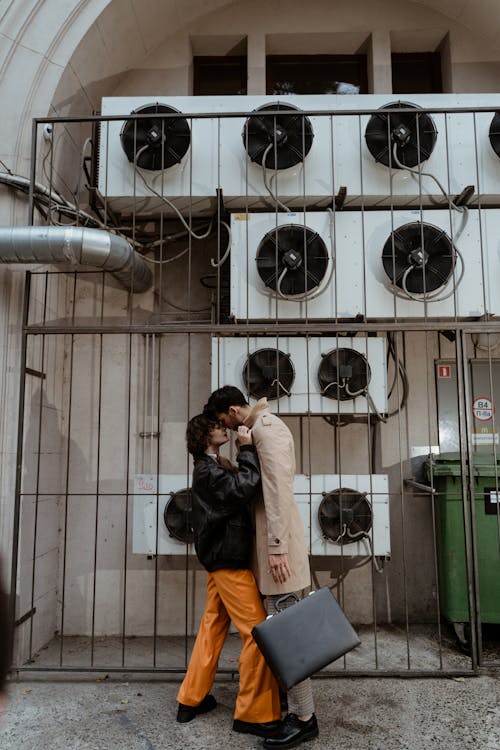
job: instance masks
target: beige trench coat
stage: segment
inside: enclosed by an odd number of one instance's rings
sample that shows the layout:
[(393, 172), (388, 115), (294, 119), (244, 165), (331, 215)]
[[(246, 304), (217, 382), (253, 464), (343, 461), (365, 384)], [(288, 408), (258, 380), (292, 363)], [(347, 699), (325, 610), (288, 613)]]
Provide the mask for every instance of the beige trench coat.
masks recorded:
[[(289, 429), (279, 417), (270, 413), (267, 399), (263, 398), (258, 401), (245, 421), (245, 425), (251, 428), (254, 442), (259, 457), (262, 477), (262, 491), (255, 499), (255, 520), (256, 538), (254, 548), (253, 570), (260, 592), (265, 595), (287, 593), (300, 590), (310, 585), (310, 569), (303, 525), (294, 495), (293, 487), (295, 471), (295, 458), (293, 438)], [(287, 553), (292, 576), (283, 584), (275, 583), (269, 571), (268, 555)]]

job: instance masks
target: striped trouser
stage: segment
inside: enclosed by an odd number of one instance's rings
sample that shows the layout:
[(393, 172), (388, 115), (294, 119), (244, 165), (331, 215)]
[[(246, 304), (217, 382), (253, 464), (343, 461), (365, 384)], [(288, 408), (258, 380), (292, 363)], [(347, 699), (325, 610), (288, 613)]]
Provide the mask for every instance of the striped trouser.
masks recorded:
[[(288, 713), (293, 713), (300, 717), (307, 717), (314, 712), (314, 701), (312, 691), (311, 679), (307, 679), (289, 689), (287, 693)], [(266, 595), (264, 601), (265, 608), (268, 615), (276, 614), (275, 602), (280, 598), (284, 596), (282, 593), (277, 595)], [(296, 603), (295, 599), (291, 597), (281, 604), (279, 608), (286, 608)], [(294, 592), (299, 599), (303, 598), (304, 591)]]

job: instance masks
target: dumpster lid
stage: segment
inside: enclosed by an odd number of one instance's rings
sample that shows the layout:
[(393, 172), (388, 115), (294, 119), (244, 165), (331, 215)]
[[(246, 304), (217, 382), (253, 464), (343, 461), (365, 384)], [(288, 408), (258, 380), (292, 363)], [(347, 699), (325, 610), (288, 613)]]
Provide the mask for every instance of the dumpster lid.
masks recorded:
[[(461, 477), (461, 452), (447, 452), (439, 454), (431, 454), (429, 458), (425, 461), (424, 467), (427, 478), (431, 477), (431, 466), (433, 476), (448, 476)], [(478, 452), (473, 454), (473, 472), (475, 477), (487, 476), (500, 477), (500, 452), (496, 457), (492, 454), (484, 452)]]

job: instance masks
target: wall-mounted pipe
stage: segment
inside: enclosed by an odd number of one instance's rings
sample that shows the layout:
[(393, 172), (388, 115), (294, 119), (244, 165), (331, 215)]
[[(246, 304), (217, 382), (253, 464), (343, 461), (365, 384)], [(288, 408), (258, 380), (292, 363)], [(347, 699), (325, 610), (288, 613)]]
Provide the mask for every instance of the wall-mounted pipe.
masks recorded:
[(87, 265), (110, 272), (126, 290), (136, 293), (147, 291), (153, 284), (153, 275), (142, 256), (136, 252), (125, 238), (104, 230), (69, 226), (56, 227), (52, 226), (29, 226), (27, 227), (0, 227), (0, 263), (8, 264), (13, 263), (27, 264), (31, 263), (52, 264), (65, 263)]

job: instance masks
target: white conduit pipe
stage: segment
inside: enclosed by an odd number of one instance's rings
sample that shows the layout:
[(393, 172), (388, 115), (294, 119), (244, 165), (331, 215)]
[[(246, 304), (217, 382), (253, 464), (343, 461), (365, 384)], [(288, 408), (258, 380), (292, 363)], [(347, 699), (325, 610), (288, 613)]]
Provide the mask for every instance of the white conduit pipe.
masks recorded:
[(65, 227), (43, 226), (28, 226), (26, 227), (0, 227), (0, 263), (9, 264), (26, 264), (35, 263), (48, 264), (69, 263), (73, 265), (87, 265), (110, 272), (127, 291), (138, 293), (148, 290), (153, 284), (153, 275), (143, 258), (136, 252), (125, 238), (104, 230), (71, 226)]

